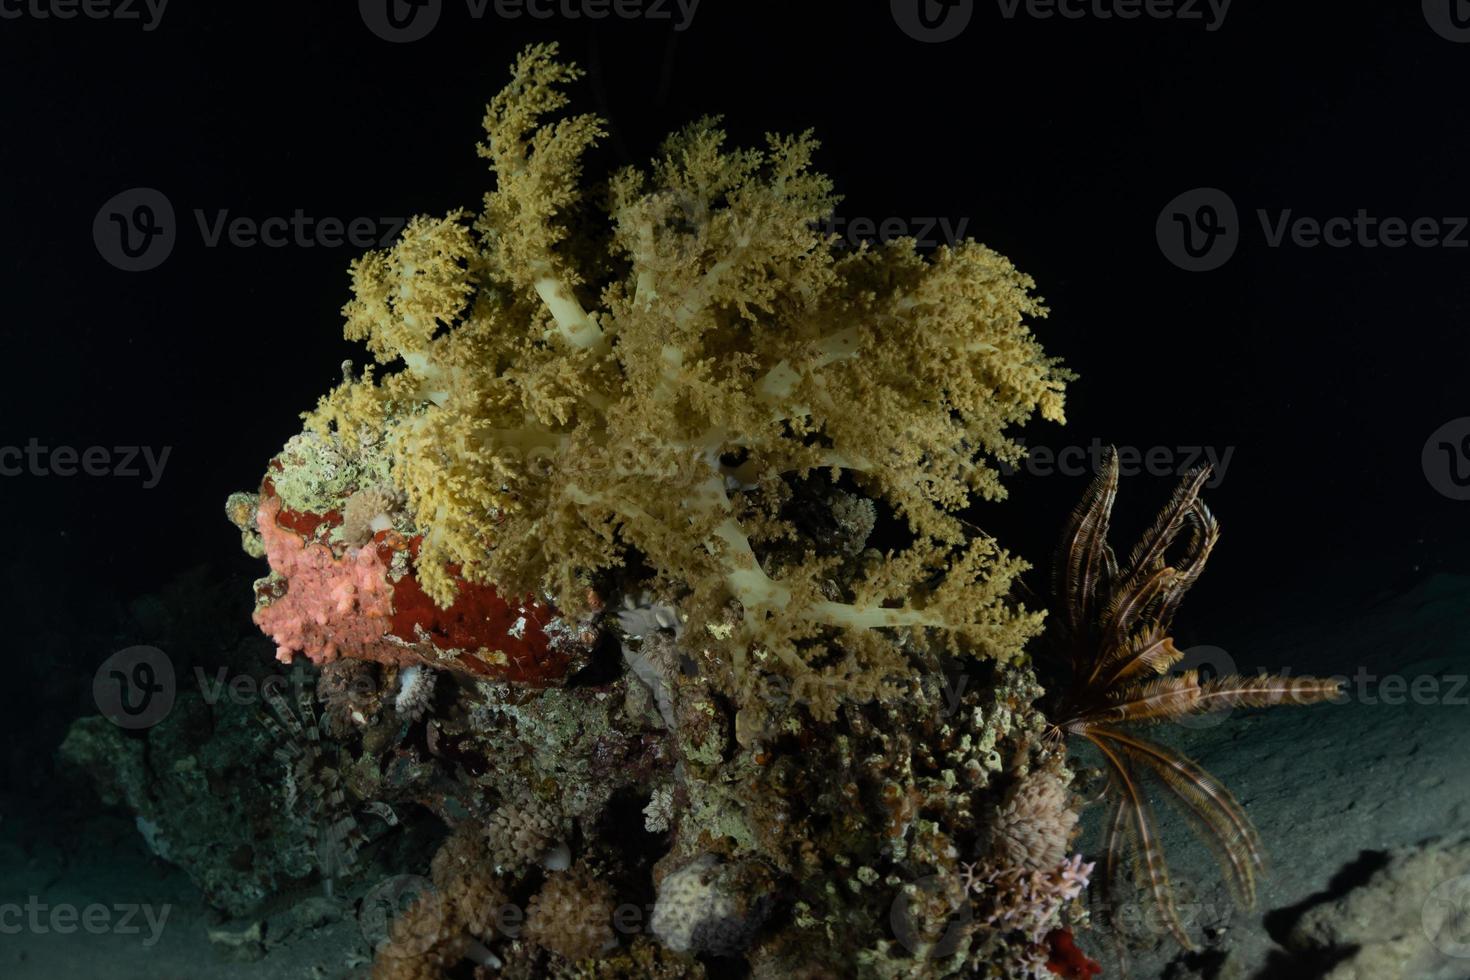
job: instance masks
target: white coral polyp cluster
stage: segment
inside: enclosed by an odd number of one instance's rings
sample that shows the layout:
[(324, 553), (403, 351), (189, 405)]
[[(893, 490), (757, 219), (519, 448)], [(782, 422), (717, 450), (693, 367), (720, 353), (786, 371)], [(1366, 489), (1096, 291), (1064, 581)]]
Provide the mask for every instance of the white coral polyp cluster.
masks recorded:
[(563, 864), (556, 839), (559, 830), (557, 822), (549, 807), (527, 794), (500, 805), (491, 818), (484, 834), (496, 867), (505, 870), (518, 870), (544, 860), (552, 864)]
[(1058, 776), (1045, 772), (1028, 775), (1012, 787), (992, 817), (988, 832), (995, 859), (1001, 866), (1046, 869), (1057, 867), (1064, 859), (1078, 815), (1070, 806), (1070, 791)]
[(727, 955), (740, 950), (747, 944), (759, 922), (759, 917), (751, 914), (752, 902), (734, 891), (735, 876), (712, 854), (703, 854), (666, 876), (660, 886), (650, 923), (651, 930), (665, 946), (677, 952), (704, 953)]
[(395, 713), (405, 719), (415, 721), (422, 717), (432, 705), (437, 675), (432, 668), (419, 665), (411, 665), (402, 669), (399, 675), (399, 689), (394, 702)]
[(370, 488), (357, 491), (350, 495), (342, 509), (343, 520), (341, 532), (342, 541), (350, 547), (360, 547), (368, 543), (376, 533), (392, 528), (392, 513), (396, 505), (395, 494), (380, 488)]

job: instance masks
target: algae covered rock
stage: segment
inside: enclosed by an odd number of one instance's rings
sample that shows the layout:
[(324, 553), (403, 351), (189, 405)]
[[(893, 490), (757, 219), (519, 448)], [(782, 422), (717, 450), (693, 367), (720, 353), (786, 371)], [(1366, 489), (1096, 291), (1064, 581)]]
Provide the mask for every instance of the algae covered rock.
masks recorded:
[(1470, 838), (1456, 842), (1435, 841), (1390, 852), (1387, 864), (1342, 897), (1308, 910), (1288, 935), (1288, 946), (1323, 963), (1327, 980), (1379, 980), (1396, 976), (1421, 980), (1460, 980), (1470, 974)]
[(87, 779), (104, 803), (131, 810), (139, 830), (153, 854), (182, 868), (198, 886), (209, 903), (233, 915), (245, 915), (266, 898), (308, 877), (314, 871), (310, 830), (287, 817), (286, 787), (279, 777), (279, 764), (272, 758), (270, 741), (250, 708), (225, 697), (210, 705), (201, 692), (181, 692), (167, 718), (143, 734), (130, 734), (99, 715), (74, 721), (58, 753), (61, 766)]

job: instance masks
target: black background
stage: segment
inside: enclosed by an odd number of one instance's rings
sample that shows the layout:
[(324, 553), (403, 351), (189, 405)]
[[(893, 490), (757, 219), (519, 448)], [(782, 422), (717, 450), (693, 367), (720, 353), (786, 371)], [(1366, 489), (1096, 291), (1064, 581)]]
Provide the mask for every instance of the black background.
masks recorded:
[[(958, 39), (927, 45), (904, 34), (886, 3), (763, 3), (704, 0), (685, 31), (666, 20), (473, 19), (462, 0), (447, 0), (438, 28), (417, 43), (390, 44), (372, 34), (354, 4), (172, 3), (152, 31), (135, 20), (0, 18), (0, 314), (7, 368), (0, 390), (0, 444), (171, 446), (160, 486), (120, 478), (3, 478), (11, 612), (30, 589), (83, 617), (96, 597), (132, 597), (199, 563), (258, 575), (221, 512), (226, 493), (256, 487), (265, 464), (359, 348), (339, 336), (353, 247), (205, 247), (193, 213), (381, 219), (476, 205), (491, 178), (474, 151), (484, 107), (524, 43), (554, 39), (591, 73), (574, 94), (611, 124), (598, 164), (645, 163), (665, 133), (705, 113), (723, 113), (736, 141), (755, 142), (767, 130), (816, 129), (846, 217), (947, 218), (1034, 275), (1052, 313), (1035, 327), (1045, 346), (1082, 375), (1068, 393), (1069, 426), (1028, 428), (1030, 443), (1234, 447), (1230, 468), (1210, 498), (1227, 529), (1215, 562), (1184, 614), (1209, 621), (1339, 598), (1357, 604), (1433, 571), (1464, 569), (1469, 506), (1436, 493), (1419, 463), (1423, 443), (1440, 424), (1465, 415), (1467, 249), (1268, 248), (1255, 209), (1325, 218), (1357, 211), (1407, 218), (1470, 215), (1463, 100), (1470, 50), (1431, 31), (1417, 3), (1346, 6), (1236, 0), (1216, 31), (1197, 20), (1002, 17), (997, 2), (981, 2)], [(1241, 209), (1242, 243), (1231, 261), (1213, 273), (1182, 272), (1161, 254), (1154, 221), (1173, 196), (1201, 185), (1223, 188)], [(179, 243), (159, 269), (128, 274), (105, 263), (93, 241), (92, 221), (106, 199), (138, 185), (160, 189), (179, 213)], [(981, 525), (1040, 565), (1083, 479), (1016, 475), (1012, 501), (976, 508)], [(1174, 481), (1140, 475), (1122, 487), (1123, 524), (1142, 523)]]

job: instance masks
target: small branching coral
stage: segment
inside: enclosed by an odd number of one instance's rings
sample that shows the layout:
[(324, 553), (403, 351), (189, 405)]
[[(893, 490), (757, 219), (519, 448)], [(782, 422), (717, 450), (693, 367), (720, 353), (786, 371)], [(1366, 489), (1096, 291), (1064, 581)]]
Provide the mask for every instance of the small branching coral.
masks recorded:
[[(1133, 854), (1135, 877), (1153, 892), (1170, 930), (1183, 947), (1194, 949), (1175, 908), (1168, 871), (1141, 779), (1152, 775), (1203, 832), (1244, 905), (1254, 904), (1255, 875), (1263, 863), (1260, 843), (1252, 823), (1230, 792), (1205, 770), (1173, 750), (1118, 727), (1128, 723), (1158, 723), (1230, 708), (1318, 703), (1340, 695), (1340, 683), (1332, 679), (1225, 676), (1203, 681), (1194, 669), (1162, 677), (1184, 657), (1169, 634), (1181, 600), (1200, 575), (1219, 535), (1219, 524), (1198, 496), (1209, 474), (1208, 468), (1190, 473), (1121, 567), (1106, 539), (1120, 471), (1114, 451), (1066, 525), (1054, 568), (1054, 590), (1060, 607), (1054, 628), (1065, 651), (1071, 677), (1052, 711), (1048, 737), (1056, 742), (1069, 735), (1085, 739), (1101, 753), (1109, 771), (1116, 807), (1108, 829), (1105, 856), (1106, 881), (1117, 877), (1125, 851)], [(1169, 553), (1182, 534), (1187, 535), (1177, 556)]]
[[(348, 378), (309, 418), (318, 432), (351, 448), (383, 448), (422, 538), (415, 569), (425, 591), (446, 606), (464, 581), (493, 584), (505, 594), (549, 595), (574, 612), (590, 578), (622, 568), (632, 556), (652, 571), (644, 584), (677, 596), (712, 665), (736, 691), (753, 664), (799, 678), (833, 650), (853, 691), (881, 690), (870, 678), (904, 669), (897, 645), (865, 643), (858, 635), (880, 628), (933, 633), (946, 645), (1003, 661), (1015, 658), (1041, 621), (1005, 598), (1021, 563), (985, 537), (971, 538), (953, 513), (977, 496), (1002, 497), (995, 462), (1014, 462), (1023, 452), (1007, 431), (1037, 413), (1061, 421), (1066, 371), (1042, 352), (1023, 320), (1045, 314), (1026, 277), (1001, 256), (971, 241), (922, 257), (908, 240), (848, 252), (817, 226), (835, 204), (829, 179), (812, 169), (813, 137), (771, 135), (762, 149), (729, 148), (715, 118), (704, 119), (671, 136), (649, 172), (629, 168), (611, 176), (605, 201), (583, 190), (582, 157), (604, 132), (600, 119), (566, 114), (565, 86), (580, 75), (548, 45), (528, 48), (487, 110), (482, 152), (497, 178), (480, 211), (413, 220), (396, 246), (356, 261), (346, 331), (393, 371)], [(835, 558), (808, 555), (774, 569), (757, 557), (761, 544), (795, 536), (779, 510), (793, 483), (821, 470), (843, 474), (906, 520), (915, 540), (836, 597), (823, 590)]]

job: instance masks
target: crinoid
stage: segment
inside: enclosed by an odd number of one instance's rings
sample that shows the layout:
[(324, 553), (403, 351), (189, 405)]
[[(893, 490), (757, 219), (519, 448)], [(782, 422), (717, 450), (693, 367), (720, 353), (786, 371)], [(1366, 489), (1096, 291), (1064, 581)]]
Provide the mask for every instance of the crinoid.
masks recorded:
[(1318, 678), (1222, 676), (1203, 681), (1194, 669), (1163, 676), (1183, 658), (1169, 631), (1184, 594), (1197, 580), (1219, 536), (1219, 525), (1199, 496), (1210, 470), (1191, 471), (1121, 568), (1106, 538), (1118, 482), (1117, 452), (1112, 452), (1067, 524), (1053, 571), (1057, 621), (1051, 625), (1062, 642), (1064, 667), (1071, 675), (1049, 713), (1048, 739), (1078, 736), (1095, 746), (1105, 762), (1116, 807), (1107, 829), (1103, 881), (1115, 881), (1125, 856), (1132, 855), (1134, 878), (1153, 893), (1168, 928), (1184, 947), (1194, 949), (1175, 908), (1168, 871), (1143, 781), (1153, 776), (1212, 847), (1240, 902), (1253, 905), (1256, 874), (1263, 867), (1259, 837), (1240, 804), (1217, 779), (1178, 752), (1125, 730), (1126, 723), (1158, 723), (1230, 708), (1316, 703), (1339, 696), (1339, 682)]
[(286, 769), (287, 805), (316, 832), (315, 855), (325, 893), (331, 897), (335, 881), (346, 874), (356, 862), (357, 852), (366, 839), (354, 817), (342, 775), (342, 747), (333, 740), (321, 738), (325, 717), (319, 717), (314, 705), (315, 685), (298, 672), (291, 679), (297, 694), (295, 710), (281, 691), (286, 681), (278, 675), (261, 683), (260, 693), (269, 710), (258, 710), (258, 718), (277, 742), (273, 755)]

